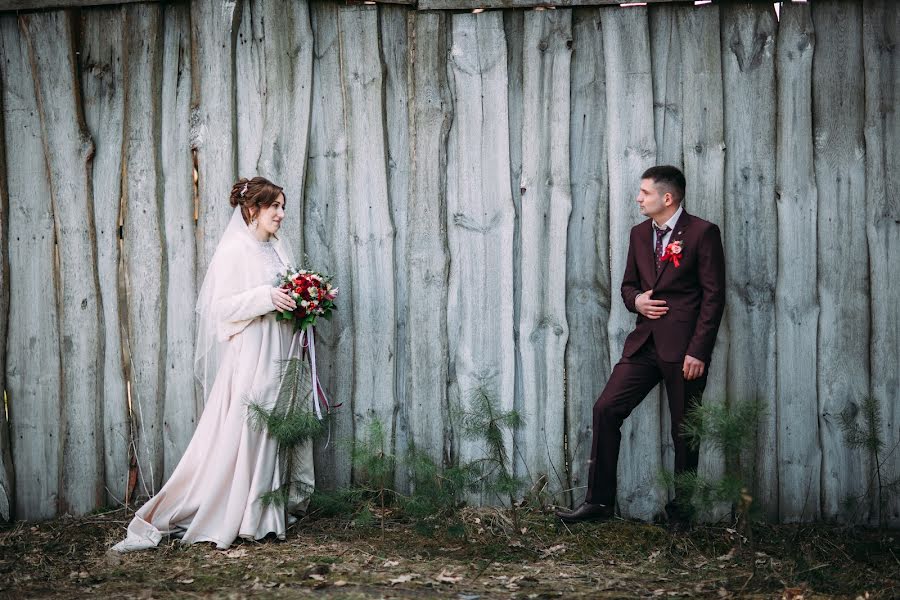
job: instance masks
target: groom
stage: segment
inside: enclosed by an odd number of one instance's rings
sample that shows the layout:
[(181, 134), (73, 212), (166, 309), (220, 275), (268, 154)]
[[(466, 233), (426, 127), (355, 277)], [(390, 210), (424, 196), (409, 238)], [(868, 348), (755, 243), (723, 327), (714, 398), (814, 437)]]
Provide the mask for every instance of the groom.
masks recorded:
[(632, 228), (621, 290), (623, 301), (629, 310), (638, 314), (636, 325), (625, 341), (623, 354), (593, 408), (593, 436), (586, 498), (584, 503), (572, 511), (557, 511), (557, 516), (567, 523), (612, 517), (616, 495), (616, 476), (621, 424), (659, 381), (665, 382), (672, 422), (676, 473), (697, 469), (698, 452), (690, 448), (681, 433), (682, 419), (692, 404), (698, 403), (706, 383), (709, 364), (725, 303), (725, 262), (719, 227), (687, 213), (682, 206), (686, 183), (681, 170), (671, 166), (654, 166), (643, 173), (637, 200), (641, 213), (650, 218)]

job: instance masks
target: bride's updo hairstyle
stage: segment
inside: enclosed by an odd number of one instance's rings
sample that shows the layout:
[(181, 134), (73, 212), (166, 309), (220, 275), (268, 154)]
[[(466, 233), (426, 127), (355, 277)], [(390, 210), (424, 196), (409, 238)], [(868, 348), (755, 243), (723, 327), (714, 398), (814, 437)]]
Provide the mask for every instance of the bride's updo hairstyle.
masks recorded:
[(253, 214), (258, 213), (259, 209), (273, 204), (283, 192), (283, 188), (262, 177), (255, 177), (251, 179), (241, 178), (233, 185), (230, 196), (230, 203), (232, 207), (240, 206), (244, 221), (249, 225)]

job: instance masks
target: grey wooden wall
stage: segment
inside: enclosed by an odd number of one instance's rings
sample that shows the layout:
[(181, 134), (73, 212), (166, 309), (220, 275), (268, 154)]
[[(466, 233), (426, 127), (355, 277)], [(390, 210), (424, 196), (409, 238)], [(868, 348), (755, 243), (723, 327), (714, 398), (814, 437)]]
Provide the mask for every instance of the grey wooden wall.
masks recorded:
[[(883, 411), (882, 474), (900, 477), (900, 279), (893, 275), (900, 257), (900, 141), (897, 112), (899, 8), (889, 0), (824, 0), (783, 7), (779, 21), (770, 3), (444, 13), (384, 5), (349, 6), (330, 2), (198, 0), (0, 15), (3, 157), (0, 232), (0, 336), (6, 340), (1, 366), (9, 418), (0, 429), (0, 514), (29, 520), (84, 512), (156, 491), (179, 460), (203, 406), (192, 379), (194, 295), (230, 211), (226, 197), (235, 177), (261, 174), (286, 186), (286, 233), (312, 266), (334, 274), (344, 292), (336, 319), (320, 328), (323, 381), (342, 407), (332, 437), (358, 436), (368, 418), (382, 419), (398, 452), (412, 442), (443, 463), (477, 456), (481, 449), (457, 432), (450, 416), (478, 385), (489, 388), (503, 407), (523, 411), (527, 425), (507, 442), (519, 476), (547, 479), (547, 490), (561, 503), (582, 498), (590, 440), (590, 412), (634, 320), (618, 297), (628, 230), (641, 220), (634, 201), (641, 170), (659, 162), (682, 166), (689, 182), (687, 209), (722, 226), (728, 261), (728, 304), (705, 401), (713, 403), (762, 398), (770, 409), (758, 426), (754, 497), (772, 520), (877, 518), (872, 495), (853, 513), (844, 501), (872, 490), (875, 464), (843, 441), (837, 415), (872, 394)], [(619, 502), (623, 515), (650, 519), (668, 499), (657, 474), (673, 462), (667, 407), (656, 390), (624, 425)], [(345, 445), (317, 449), (317, 475), (321, 486), (345, 485), (354, 478)], [(704, 447), (701, 469), (714, 474), (723, 468), (717, 451)], [(900, 497), (886, 507), (893, 523), (900, 522)], [(396, 484), (404, 489), (409, 475), (400, 467)]]

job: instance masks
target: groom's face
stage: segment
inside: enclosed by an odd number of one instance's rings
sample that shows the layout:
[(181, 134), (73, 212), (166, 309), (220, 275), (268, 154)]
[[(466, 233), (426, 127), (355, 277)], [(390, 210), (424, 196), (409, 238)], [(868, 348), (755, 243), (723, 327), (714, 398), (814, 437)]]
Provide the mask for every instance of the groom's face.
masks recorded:
[(658, 186), (653, 180), (649, 179), (641, 179), (639, 193), (636, 200), (639, 205), (641, 214), (651, 218), (661, 214), (672, 204), (672, 198), (671, 193), (667, 193)]

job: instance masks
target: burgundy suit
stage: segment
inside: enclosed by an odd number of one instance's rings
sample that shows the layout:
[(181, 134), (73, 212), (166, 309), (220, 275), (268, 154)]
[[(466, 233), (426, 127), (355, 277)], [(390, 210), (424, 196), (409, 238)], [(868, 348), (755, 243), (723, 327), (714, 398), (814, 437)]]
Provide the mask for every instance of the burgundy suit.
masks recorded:
[[(687, 409), (695, 402), (699, 402), (704, 388), (715, 341), (725, 306), (725, 260), (718, 226), (683, 211), (673, 230), (669, 242), (682, 241), (682, 253), (677, 267), (670, 261), (663, 262), (657, 273), (654, 251), (654, 235), (651, 218), (632, 228), (621, 291), (626, 308), (635, 313), (635, 296), (652, 288), (652, 299), (665, 300), (669, 311), (660, 319), (648, 319), (639, 313), (634, 330), (626, 338), (622, 356), (593, 408), (593, 440), (586, 502), (613, 506), (616, 494), (616, 472), (622, 422), (660, 380), (665, 383), (671, 416), (676, 473), (697, 468), (698, 453), (690, 449), (681, 435), (681, 423)], [(682, 371), (685, 354), (705, 362), (704, 375), (699, 379), (685, 381)]]

